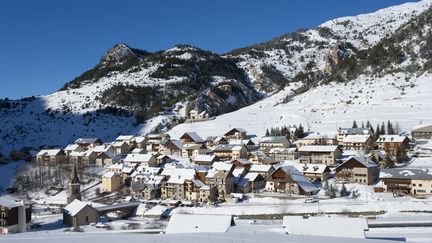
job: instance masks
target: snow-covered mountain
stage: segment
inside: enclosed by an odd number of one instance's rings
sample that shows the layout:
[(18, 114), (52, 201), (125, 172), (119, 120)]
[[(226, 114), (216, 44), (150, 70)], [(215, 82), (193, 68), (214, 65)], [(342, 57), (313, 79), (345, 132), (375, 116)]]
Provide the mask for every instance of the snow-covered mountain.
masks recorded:
[(101, 59), (98, 65), (66, 84), (60, 91), (44, 96), (32, 97), (17, 101), (0, 100), (0, 152), (5, 153), (25, 146), (64, 145), (79, 137), (98, 137), (109, 141), (119, 134), (146, 133), (155, 130), (166, 130), (183, 121), (198, 99), (199, 109), (213, 116), (230, 112), (211, 121), (176, 126), (171, 132), (177, 134), (185, 130), (195, 129), (206, 134), (213, 134), (232, 126), (241, 126), (255, 133), (262, 134), (266, 127), (288, 124), (308, 123), (312, 129), (322, 131), (332, 129), (354, 120), (369, 120), (378, 122), (388, 119), (399, 121), (404, 128), (408, 128), (416, 123), (432, 119), (432, 100), (429, 84), (432, 59), (431, 10), (432, 0), (427, 0), (391, 7), (368, 14), (331, 20), (313, 29), (297, 31), (254, 46), (233, 50), (223, 56), (186, 45), (180, 45), (168, 50), (152, 53), (119, 44), (110, 49)]

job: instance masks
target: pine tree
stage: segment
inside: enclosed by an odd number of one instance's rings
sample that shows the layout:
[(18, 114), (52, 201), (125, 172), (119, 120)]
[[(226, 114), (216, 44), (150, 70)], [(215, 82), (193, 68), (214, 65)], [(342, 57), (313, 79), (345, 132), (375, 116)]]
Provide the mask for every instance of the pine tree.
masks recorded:
[(373, 129), (371, 125), (369, 120), (367, 120), (366, 124), (366, 128), (368, 128)]
[(391, 120), (388, 120), (387, 125), (387, 134), (391, 135), (395, 134), (393, 127), (393, 124), (389, 121)]
[(358, 128), (357, 122), (354, 120), (352, 126), (352, 128)]
[(382, 135), (386, 133), (386, 130), (385, 123), (383, 122), (380, 129), (381, 131), (380, 130), (380, 135)]
[(377, 125), (374, 136), (375, 136), (375, 139), (378, 139), (381, 134), (380, 126), (378, 125)]
[(304, 133), (304, 129), (302, 125), (303, 124), (300, 124), (297, 130), (298, 130), (298, 136), (296, 137), (301, 138), (303, 138), (305, 136)]
[(401, 133), (401, 128), (399, 123), (397, 121), (394, 128), (395, 134), (397, 134)]
[(361, 128), (363, 128), (364, 130), (365, 126), (363, 121), (362, 120)]
[(270, 133), (268, 129), (266, 129), (265, 137), (266, 136), (270, 136)]
[(349, 194), (349, 193), (345, 186), (345, 182), (343, 185), (342, 183), (342, 187), (340, 192), (340, 196), (343, 197), (350, 195)]

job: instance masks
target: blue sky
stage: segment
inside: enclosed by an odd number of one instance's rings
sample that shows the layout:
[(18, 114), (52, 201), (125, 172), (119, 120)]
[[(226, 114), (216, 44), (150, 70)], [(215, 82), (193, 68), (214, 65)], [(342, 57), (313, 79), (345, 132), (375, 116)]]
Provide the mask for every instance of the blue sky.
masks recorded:
[(8, 0), (0, 2), (0, 98), (17, 98), (51, 93), (57, 90), (65, 83), (94, 66), (105, 52), (116, 43), (126, 43), (133, 47), (153, 51), (170, 48), (176, 44), (190, 44), (208, 50), (223, 53), (232, 49), (246, 46), (264, 41), (300, 28), (314, 27), (327, 20), (339, 17), (371, 12), (389, 6), (400, 4), (409, 1), (399, 0), (281, 0), (256, 1), (252, 0), (217, 0), (212, 1), (198, 0), (162, 0), (136, 1), (132, 0), (116, 1), (107, 0), (94, 1), (76, 0), (72, 1), (44, 0), (34, 1)]

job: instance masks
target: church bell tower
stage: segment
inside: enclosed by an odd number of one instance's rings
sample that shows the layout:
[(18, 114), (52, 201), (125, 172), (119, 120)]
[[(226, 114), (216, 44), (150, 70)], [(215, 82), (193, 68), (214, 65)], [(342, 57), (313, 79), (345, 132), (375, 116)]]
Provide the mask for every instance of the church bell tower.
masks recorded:
[(76, 165), (74, 162), (70, 178), (69, 189), (69, 193), (67, 199), (67, 204), (71, 203), (72, 201), (76, 199), (81, 200), (80, 183), (76, 166)]

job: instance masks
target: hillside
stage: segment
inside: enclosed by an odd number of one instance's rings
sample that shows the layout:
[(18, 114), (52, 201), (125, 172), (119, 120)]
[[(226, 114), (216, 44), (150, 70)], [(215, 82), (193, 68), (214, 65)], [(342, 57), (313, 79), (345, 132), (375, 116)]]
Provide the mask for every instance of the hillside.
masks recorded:
[(143, 134), (153, 131), (167, 130), (184, 121), (190, 111), (198, 103), (200, 111), (204, 111), (210, 116), (218, 116), (215, 120), (191, 124), (179, 124), (170, 132), (177, 135), (186, 130), (196, 130), (203, 135), (219, 133), (235, 126), (262, 135), (267, 127), (302, 123), (311, 129), (326, 132), (349, 124), (355, 119), (374, 123), (389, 119), (399, 121), (403, 129), (410, 129), (413, 125), (430, 120), (432, 99), (429, 85), (432, 55), (432, 21), (431, 0), (391, 7), (368, 14), (331, 20), (313, 29), (296, 31), (257, 45), (234, 50), (226, 54), (221, 55), (186, 45), (178, 45), (173, 48), (152, 53), (122, 44), (116, 45), (107, 52), (96, 66), (69, 82), (59, 91), (48, 95), (28, 98), (17, 101), (0, 100), (0, 152), (6, 154), (11, 150), (25, 146), (64, 145), (79, 137), (99, 137), (106, 141), (111, 140), (119, 134)]

